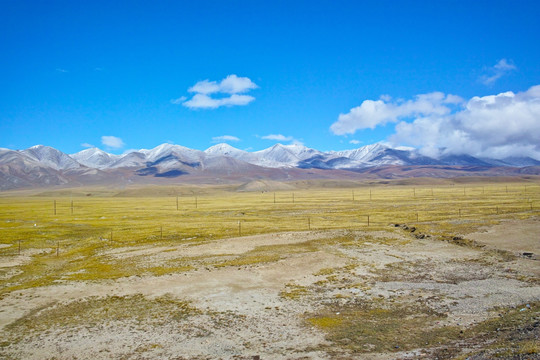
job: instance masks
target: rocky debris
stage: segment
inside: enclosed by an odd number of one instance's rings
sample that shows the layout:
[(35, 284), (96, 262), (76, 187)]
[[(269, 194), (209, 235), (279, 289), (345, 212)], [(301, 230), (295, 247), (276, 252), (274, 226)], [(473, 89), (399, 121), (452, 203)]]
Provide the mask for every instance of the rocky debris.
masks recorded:
[(523, 252), (521, 255), (522, 257), (534, 260), (538, 260), (538, 257), (532, 252)]
[[(399, 224), (397, 223), (392, 225), (395, 227), (400, 227), (405, 231), (407, 231), (411, 233), (411, 234), (416, 232), (417, 230), (417, 228), (413, 226), (409, 227), (408, 225), (404, 224)], [(415, 233), (417, 234), (413, 234), (416, 239), (421, 239), (430, 238), (431, 236), (426, 234), (420, 233)]]

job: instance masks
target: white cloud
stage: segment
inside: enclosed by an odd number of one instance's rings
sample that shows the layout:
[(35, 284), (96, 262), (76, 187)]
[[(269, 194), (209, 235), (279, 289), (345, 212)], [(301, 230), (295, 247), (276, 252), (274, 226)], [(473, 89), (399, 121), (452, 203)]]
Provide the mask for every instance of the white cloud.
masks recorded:
[(229, 135), (222, 135), (224, 136), (220, 136), (214, 137), (212, 138), (212, 142), (216, 143), (232, 141), (236, 142), (241, 140), (237, 137)]
[(256, 99), (252, 96), (246, 95), (240, 95), (234, 94), (229, 97), (221, 98), (217, 99), (209, 96), (205, 94), (198, 94), (200, 93), (194, 95), (192, 99), (189, 100), (182, 103), (183, 106), (193, 109), (216, 108), (224, 106), (246, 105), (251, 102)]
[(220, 86), (214, 81), (205, 80), (197, 82), (194, 86), (193, 86), (188, 89), (188, 92), (193, 92), (203, 94), (209, 94), (217, 92), (221, 91), (220, 90)]
[(110, 148), (114, 148), (116, 149), (121, 148), (125, 145), (121, 138), (113, 136), (102, 136), (101, 139), (102, 144)]
[[(170, 101), (174, 104), (181, 104), (186, 107), (193, 109), (212, 109), (224, 106), (237, 106), (246, 105), (256, 99), (248, 95), (239, 95), (259, 87), (247, 77), (239, 77), (235, 74), (231, 74), (219, 82), (207, 80), (200, 81), (188, 89), (188, 92), (195, 93), (192, 98), (188, 100), (185, 96)], [(226, 94), (221, 97), (212, 97), (211, 94)]]
[(401, 118), (422, 115), (442, 115), (451, 112), (449, 105), (461, 103), (463, 101), (460, 97), (453, 95), (445, 95), (440, 92), (434, 92), (432, 93), (417, 95), (415, 100), (390, 102), (390, 96), (384, 95), (378, 100), (364, 100), (360, 106), (353, 108), (346, 114), (340, 114), (337, 121), (329, 127), (333, 133), (337, 135), (353, 134), (358, 130), (370, 128), (373, 129), (377, 126), (397, 122)]
[(87, 143), (81, 143), (80, 145), (83, 147), (87, 148), (91, 148), (95, 147), (94, 145)]
[(223, 79), (220, 84), (220, 91), (225, 93), (234, 94), (247, 92), (248, 91), (259, 87), (254, 83), (247, 77), (237, 77), (236, 75), (232, 74)]
[(68, 73), (69, 71), (65, 69), (61, 68), (57, 68), (55, 69), (57, 72), (64, 73)]
[(395, 132), (389, 139), (393, 144), (406, 144), (418, 147), (425, 155), (436, 156), (451, 154), (468, 154), (474, 156), (500, 158), (515, 156), (529, 156), (540, 160), (540, 84), (520, 93), (508, 92), (481, 97), (474, 97), (467, 102), (464, 107), (450, 114), (431, 114), (427, 116), (419, 117), (410, 122), (402, 121), (396, 125)]
[(349, 143), (352, 144), (356, 145), (361, 143), (361, 141), (353, 139), (354, 140), (350, 140)]
[(291, 136), (285, 136), (281, 134), (268, 134), (270, 135), (262, 136), (261, 138), (266, 140), (283, 141), (292, 141), (295, 139)]
[(392, 102), (381, 100), (365, 100), (359, 107), (353, 108), (348, 114), (341, 114), (336, 122), (331, 126), (331, 130), (338, 135), (354, 134), (359, 129), (373, 128), (390, 123), (396, 123), (394, 133), (388, 137), (388, 142), (394, 146), (413, 146), (419, 149), (423, 154), (436, 157), (453, 154), (466, 154), (479, 157), (503, 158), (513, 156), (520, 157), (529, 156), (540, 160), (540, 84), (522, 92), (514, 93), (510, 91), (498, 94), (480, 97), (476, 96), (467, 101), (455, 95), (448, 95), (438, 92), (416, 96), (413, 100), (397, 100)]
[[(289, 144), (296, 145), (304, 145), (302, 141), (294, 138), (293, 136), (285, 136), (281, 134), (268, 134), (270, 135), (260, 136), (261, 139), (282, 142), (288, 142)], [(258, 134), (257, 137), (259, 137)]]
[(491, 85), (499, 79), (505, 75), (512, 71), (517, 70), (517, 67), (512, 63), (503, 58), (497, 62), (494, 66), (489, 68), (486, 70), (487, 74), (482, 75), (479, 81), (486, 85)]
[(179, 98), (170, 100), (171, 103), (174, 104), (181, 104), (187, 100), (187, 97), (183, 96), (182, 96)]

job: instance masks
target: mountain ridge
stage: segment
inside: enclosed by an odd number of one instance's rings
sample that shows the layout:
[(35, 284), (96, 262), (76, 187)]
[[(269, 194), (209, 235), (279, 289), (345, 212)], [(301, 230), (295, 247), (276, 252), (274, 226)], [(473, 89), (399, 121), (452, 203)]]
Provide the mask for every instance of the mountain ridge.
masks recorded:
[(121, 155), (110, 154), (98, 148), (91, 148), (69, 155), (48, 146), (38, 145), (22, 150), (0, 149), (0, 190), (37, 186), (57, 186), (93, 183), (130, 183), (160, 181), (164, 179), (190, 179), (194, 181), (228, 181), (269, 179), (274, 180), (285, 180), (315, 177), (341, 178), (374, 177), (405, 177), (429, 174), (433, 177), (468, 175), (485, 173), (489, 176), (515, 174), (540, 174), (540, 160), (524, 157), (517, 157), (502, 159), (477, 158), (469, 155), (448, 155), (437, 159), (423, 155), (414, 149), (394, 148), (378, 143), (349, 150), (324, 152), (297, 144), (290, 145), (276, 144), (266, 149), (253, 152), (238, 149), (226, 143), (216, 144), (203, 151), (172, 144), (164, 143), (152, 149), (134, 150)]

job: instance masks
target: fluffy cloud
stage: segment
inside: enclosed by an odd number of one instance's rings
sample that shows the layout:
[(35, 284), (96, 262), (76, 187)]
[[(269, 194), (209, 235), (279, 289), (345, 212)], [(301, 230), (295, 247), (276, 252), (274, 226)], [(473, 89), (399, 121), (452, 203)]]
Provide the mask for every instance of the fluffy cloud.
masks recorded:
[(89, 143), (81, 143), (80, 145), (83, 147), (87, 148), (91, 148), (95, 147), (95, 146)]
[(192, 109), (203, 108), (217, 108), (223, 106), (246, 105), (256, 99), (254, 97), (247, 95), (240, 95), (234, 94), (228, 97), (220, 98), (216, 99), (209, 96), (205, 94), (198, 94), (193, 95), (193, 98), (182, 103), (182, 105)]
[(350, 140), (349, 143), (352, 144), (356, 145), (361, 143), (361, 141), (353, 139), (354, 140)]
[(454, 113), (443, 116), (435, 116), (419, 117), (410, 123), (403, 121), (397, 124), (395, 134), (390, 137), (390, 141), (395, 144), (408, 144), (421, 148), (424, 154), (435, 156), (447, 154), (465, 154), (498, 158), (503, 158), (513, 156), (529, 156), (540, 160), (540, 86), (535, 86), (524, 92), (518, 93), (508, 92), (482, 97), (474, 97), (468, 101), (464, 107)]
[(110, 148), (114, 148), (117, 149), (121, 148), (125, 145), (121, 138), (113, 136), (102, 136), (101, 139), (102, 144)]
[(390, 97), (386, 95), (377, 100), (364, 100), (360, 106), (351, 109), (348, 113), (339, 115), (338, 121), (331, 125), (330, 129), (334, 134), (338, 135), (353, 134), (358, 130), (368, 128), (373, 129), (377, 126), (397, 122), (401, 118), (415, 116), (438, 115), (443, 115), (451, 112), (449, 105), (454, 104), (458, 104), (463, 101), (460, 97), (453, 95), (445, 95), (439, 91), (431, 93), (418, 95), (414, 100), (390, 102)]
[(517, 69), (515, 65), (503, 58), (496, 63), (493, 67), (487, 69), (487, 74), (482, 75), (480, 78), (481, 82), (486, 85), (491, 85), (497, 81), (498, 79), (512, 71)]
[(418, 148), (423, 154), (436, 157), (454, 154), (466, 154), (474, 156), (500, 158), (515, 156), (529, 156), (540, 160), (540, 85), (532, 87), (526, 91), (517, 93), (509, 92), (480, 97), (476, 96), (465, 102), (461, 98), (440, 93), (435, 93), (417, 96), (414, 100), (397, 102), (377, 101), (367, 100), (347, 114), (341, 116), (331, 127), (332, 131), (338, 135), (353, 134), (357, 129), (373, 128), (379, 125), (396, 122), (395, 131), (387, 140), (394, 146), (406, 145)]
[(241, 140), (237, 137), (229, 135), (222, 135), (224, 136), (220, 136), (214, 137), (212, 138), (212, 142), (216, 143), (232, 141), (234, 141), (236, 142)]
[[(181, 104), (186, 107), (193, 109), (211, 109), (223, 106), (229, 106), (246, 105), (256, 99), (251, 96), (242, 94), (259, 87), (247, 77), (239, 77), (235, 74), (231, 74), (219, 82), (207, 80), (200, 81), (188, 89), (188, 92), (195, 93), (192, 98), (188, 100), (183, 96), (177, 99), (170, 101), (175, 104)], [(221, 95), (226, 94), (220, 97), (212, 96), (212, 94)]]

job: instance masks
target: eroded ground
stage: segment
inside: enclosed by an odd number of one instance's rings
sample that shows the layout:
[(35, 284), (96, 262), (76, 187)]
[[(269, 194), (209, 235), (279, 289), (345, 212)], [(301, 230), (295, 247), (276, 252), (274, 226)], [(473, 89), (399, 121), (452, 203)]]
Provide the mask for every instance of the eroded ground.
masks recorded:
[[(540, 222), (537, 217), (521, 220), (515, 219), (486, 225), (452, 238), (437, 236), (428, 224), (414, 228), (389, 224), (386, 230), (289, 232), (224, 239), (203, 243), (189, 242), (176, 246), (140, 246), (103, 250), (102, 255), (113, 261), (126, 261), (148, 267), (175, 262), (182, 271), (161, 276), (149, 275), (125, 277), (114, 280), (84, 281), (60, 280), (51, 285), (28, 288), (5, 293), (0, 300), (1, 357), (11, 359), (208, 359), (221, 358), (304, 359), (364, 358), (369, 359), (470, 357), (480, 359), (506, 355), (537, 359), (539, 348), (540, 261), (522, 253), (539, 253)], [(31, 249), (19, 256), (2, 259), (3, 277), (15, 276), (17, 266), (32, 257)]]

